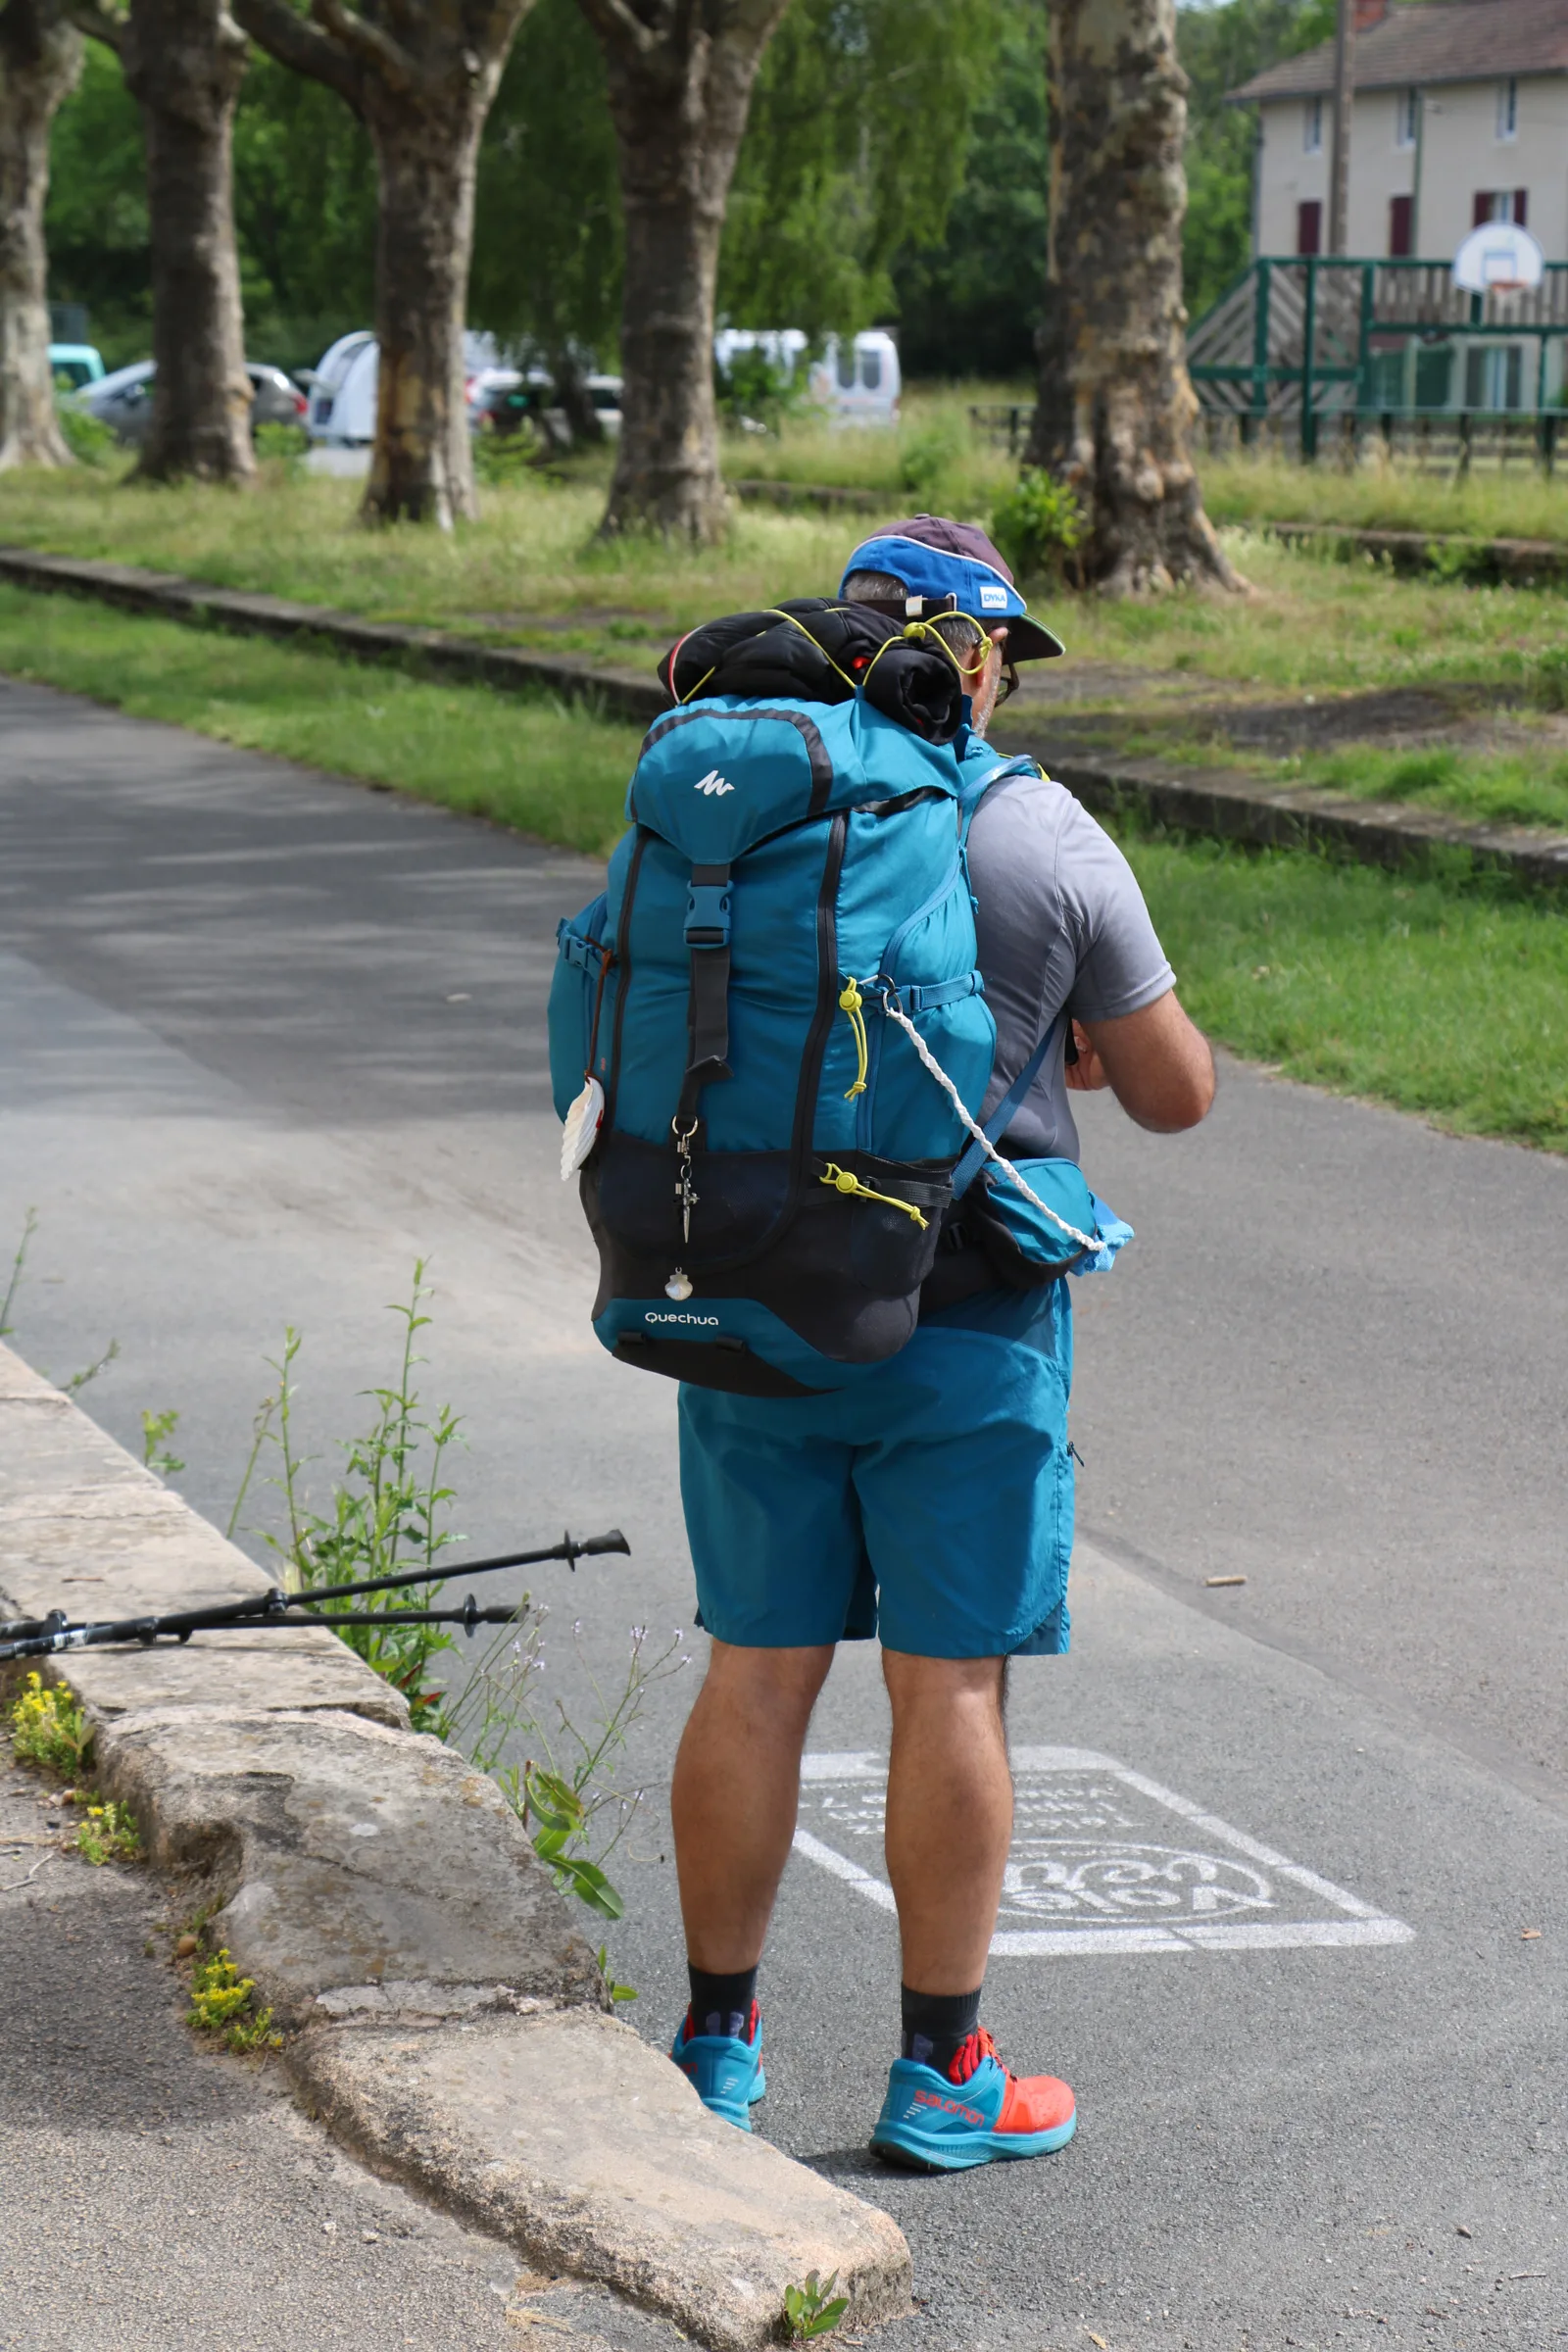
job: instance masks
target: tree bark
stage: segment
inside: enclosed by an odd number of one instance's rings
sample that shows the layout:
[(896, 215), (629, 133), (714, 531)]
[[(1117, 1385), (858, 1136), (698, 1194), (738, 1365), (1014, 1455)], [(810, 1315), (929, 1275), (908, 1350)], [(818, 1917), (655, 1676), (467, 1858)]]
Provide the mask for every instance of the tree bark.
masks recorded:
[(360, 115), (369, 129), (377, 158), (378, 211), (375, 321), (379, 360), (376, 438), (362, 512), (368, 520), (429, 519), (445, 529), (475, 512), (471, 447), (465, 396), (464, 337), (478, 143), (511, 43), (531, 0), (398, 0), (394, 8), (366, 0), (364, 14), (340, 0), (312, 0), (310, 21), (296, 14), (288, 0), (234, 0), (235, 14), (247, 32), (282, 63), (324, 82)]
[(136, 470), (141, 478), (166, 481), (188, 477), (243, 484), (255, 478), (250, 420), (252, 389), (244, 368), (243, 317), (232, 209), (232, 124), (248, 51), (223, 0), (132, 0), (119, 45), (126, 84), (141, 109), (145, 132), (153, 305), (153, 355), (157, 368), (148, 435)]
[(450, 122), (424, 106), (393, 107), (383, 101), (367, 108), (377, 159), (379, 195), (375, 319), (379, 356), (376, 435), (363, 512), (371, 519), (432, 520), (444, 529), (477, 511), (465, 388), (464, 327), (472, 232), (476, 158), (484, 112), (467, 105)]
[(55, 0), (11, 0), (0, 11), (0, 470), (20, 466), (63, 466), (73, 462), (58, 422), (48, 350), (50, 334), (43, 219), (49, 179), (49, 139), (54, 115), (80, 75), (83, 40)]
[(758, 68), (787, 1), (778, 0), (579, 0), (605, 53), (612, 114), (616, 135), (625, 235), (625, 270), (621, 331), (622, 421), (603, 533), (648, 524), (706, 544), (719, 537), (726, 520), (712, 382), (715, 279), (725, 207)]
[(1183, 579), (1242, 587), (1205, 515), (1187, 442), (1199, 410), (1185, 363), (1181, 238), (1186, 193), (1183, 164), (1187, 81), (1177, 63), (1175, 0), (1055, 0), (1051, 12), (1050, 74), (1051, 204), (1039, 402), (1026, 462), (1048, 468), (1075, 489), (1089, 526), (1078, 556), (1087, 581), (1111, 594), (1149, 593)]

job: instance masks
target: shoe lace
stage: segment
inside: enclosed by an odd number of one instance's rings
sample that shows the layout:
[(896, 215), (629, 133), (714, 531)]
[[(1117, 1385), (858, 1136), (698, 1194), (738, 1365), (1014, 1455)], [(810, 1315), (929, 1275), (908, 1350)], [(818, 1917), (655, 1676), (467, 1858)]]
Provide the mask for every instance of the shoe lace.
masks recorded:
[(959, 2087), (968, 2082), (986, 2057), (1003, 2065), (991, 2034), (987, 2029), (978, 2029), (960, 2044), (949, 2066), (949, 2079)]

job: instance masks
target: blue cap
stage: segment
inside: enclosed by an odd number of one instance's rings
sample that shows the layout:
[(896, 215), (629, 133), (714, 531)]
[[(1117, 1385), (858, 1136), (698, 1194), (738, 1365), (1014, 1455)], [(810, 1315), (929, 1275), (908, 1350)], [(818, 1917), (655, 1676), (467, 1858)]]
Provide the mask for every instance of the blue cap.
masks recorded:
[(957, 610), (987, 626), (1006, 624), (1006, 660), (1023, 661), (1059, 656), (1066, 649), (1055, 635), (1028, 615), (1026, 604), (999, 551), (979, 526), (924, 514), (892, 525), (861, 543), (852, 552), (840, 584), (840, 595), (854, 572), (871, 571), (888, 574), (904, 583), (906, 599), (939, 602), (955, 596)]

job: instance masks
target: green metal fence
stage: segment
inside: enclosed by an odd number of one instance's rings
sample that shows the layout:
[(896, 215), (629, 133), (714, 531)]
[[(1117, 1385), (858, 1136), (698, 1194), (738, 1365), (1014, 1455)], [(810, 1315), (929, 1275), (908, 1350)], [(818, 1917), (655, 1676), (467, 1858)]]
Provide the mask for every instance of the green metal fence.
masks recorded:
[[(1540, 287), (1472, 294), (1454, 286), (1449, 265), (1417, 261), (1266, 257), (1254, 262), (1188, 336), (1188, 368), (1205, 411), (1233, 418), (1244, 440), (1294, 424), (1303, 458), (1314, 458), (1326, 423), (1353, 430), (1356, 420), (1446, 419), (1466, 445), (1477, 420), (1535, 418), (1537, 445), (1548, 466), (1554, 452), (1564, 387), (1563, 351), (1568, 345), (1568, 264), (1547, 264)], [(1463, 379), (1455, 396), (1455, 358), (1464, 354)]]

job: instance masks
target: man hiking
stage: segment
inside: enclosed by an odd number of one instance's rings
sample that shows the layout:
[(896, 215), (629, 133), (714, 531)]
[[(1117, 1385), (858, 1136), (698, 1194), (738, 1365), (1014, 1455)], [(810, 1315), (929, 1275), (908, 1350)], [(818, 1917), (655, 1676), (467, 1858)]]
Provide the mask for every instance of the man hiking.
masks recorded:
[[(906, 1124), (903, 1150), (885, 1148), (905, 1088), (990, 1142), (1038, 1186), (1054, 1173), (1080, 1188), (1042, 1209), (1046, 1274), (1109, 1221), (1079, 1176), (1069, 1090), (1109, 1087), (1134, 1120), (1157, 1133), (1196, 1125), (1214, 1094), (1210, 1051), (1177, 1003), (1173, 976), (1125, 858), (1069, 794), (1027, 762), (1001, 763), (983, 745), (1011, 663), (1060, 653), (979, 528), (922, 515), (876, 533), (850, 556), (837, 603), (803, 604), (719, 625), (667, 679), (683, 708), (659, 722), (633, 780), (636, 830), (609, 913), (585, 917), (562, 951), (596, 981), (572, 1120), (604, 1109), (599, 1072), (612, 1096), (583, 1193), (607, 1267), (595, 1324), (621, 1358), (674, 1373), (684, 1503), (702, 1622), (712, 1641), (707, 1676), (681, 1740), (670, 1799), (690, 1973), (690, 2008), (672, 2050), (707, 2105), (744, 2129), (763, 2090), (758, 1964), (793, 1837), (807, 1727), (841, 1639), (879, 1636), (892, 1715), (886, 1866), (902, 1941), (902, 2053), (871, 2144), (887, 2161), (928, 2171), (1032, 2156), (1061, 2146), (1075, 2124), (1073, 2095), (1053, 2076), (1015, 2077), (1003, 2064), (978, 2017), (1013, 1822), (1004, 1713), (1008, 1659), (1067, 1647), (1066, 1571), (1073, 1528), (1065, 1406), (1071, 1371), (1070, 1301), (1063, 1278), (1000, 1277), (972, 1219), (922, 1207), (935, 1157)], [(761, 1050), (750, 1003), (760, 972), (782, 990), (795, 934), (767, 933), (765, 859), (808, 831), (763, 817), (742, 838), (747, 791), (760, 792), (813, 737), (808, 813), (820, 826), (838, 789), (822, 747), (837, 705), (855, 696), (832, 760), (861, 759), (816, 903), (822, 937), (838, 875), (836, 945), (809, 1050), (823, 1065), (815, 1135), (876, 1089), (867, 1151), (795, 1160), (796, 1225), (851, 1212), (866, 1222), (835, 1284), (827, 1241), (797, 1242), (790, 1285), (768, 1286), (744, 1249), (694, 1256), (706, 1216), (745, 1243), (745, 1181), (756, 1193), (766, 1152), (724, 1152), (722, 1124)], [(967, 877), (940, 905), (938, 930), (974, 925), (940, 973), (930, 893), (900, 921), (880, 961), (845, 945), (858, 900), (896, 861), (895, 835), (877, 833), (855, 868), (856, 826), (935, 805)], [(920, 1251), (906, 1338), (859, 1344), (855, 1318), (818, 1329), (807, 1317), (816, 1290), (854, 1298), (867, 1241)], [(633, 1119), (621, 1008), (662, 988), (688, 1063), (670, 1145), (667, 1088), (644, 1118), (645, 1143), (612, 1133)], [(683, 963), (631, 914), (689, 872)], [(617, 1201), (643, 1161), (661, 1169), (639, 1231), (670, 1235), (664, 1259), (637, 1237)], [(768, 702), (771, 674), (752, 648), (807, 673), (826, 645), (833, 680)], [(865, 777), (921, 756), (906, 728), (953, 748), (871, 791)], [(964, 1039), (985, 1039), (972, 1110), (954, 1082)], [(607, 975), (617, 992), (613, 1055), (603, 1050)], [(682, 856), (647, 881), (671, 828)], [(998, 1179), (996, 1208), (1017, 1210), (1018, 1191)], [(874, 689), (899, 725), (863, 713)], [(713, 862), (717, 850), (749, 849), (749, 865)], [(926, 965), (894, 952), (925, 938)], [(759, 930), (769, 957), (745, 965)]]

